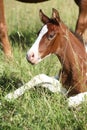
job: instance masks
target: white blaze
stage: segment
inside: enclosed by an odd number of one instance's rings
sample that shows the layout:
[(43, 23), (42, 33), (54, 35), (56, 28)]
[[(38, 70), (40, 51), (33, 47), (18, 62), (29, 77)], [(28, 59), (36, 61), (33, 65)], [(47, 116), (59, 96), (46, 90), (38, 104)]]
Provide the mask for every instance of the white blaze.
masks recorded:
[(40, 59), (39, 50), (39, 44), (42, 38), (47, 32), (48, 30), (47, 25), (44, 25), (40, 32), (38, 37), (37, 38), (35, 42), (28, 52), (27, 54), (28, 56), (32, 54), (33, 52), (34, 54), (35, 57), (33, 57), (37, 60), (42, 60)]

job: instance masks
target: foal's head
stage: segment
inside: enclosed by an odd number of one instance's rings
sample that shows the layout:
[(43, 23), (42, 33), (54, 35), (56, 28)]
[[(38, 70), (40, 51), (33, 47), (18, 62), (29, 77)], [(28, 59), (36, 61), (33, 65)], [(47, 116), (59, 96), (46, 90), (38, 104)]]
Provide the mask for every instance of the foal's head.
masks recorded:
[[(39, 12), (40, 18), (44, 25), (39, 32), (39, 34), (35, 42), (28, 52), (27, 53), (27, 59), (30, 63), (35, 64), (36, 64), (42, 60), (44, 58), (49, 55), (53, 53), (56, 54), (56, 50), (58, 50), (59, 45), (60, 47), (59, 43), (60, 45), (61, 36), (62, 28), (60, 26), (60, 21), (61, 23), (58, 11), (55, 9), (53, 9), (52, 12), (52, 18), (48, 18), (42, 11), (41, 9)], [(56, 41), (57, 38), (57, 43)]]

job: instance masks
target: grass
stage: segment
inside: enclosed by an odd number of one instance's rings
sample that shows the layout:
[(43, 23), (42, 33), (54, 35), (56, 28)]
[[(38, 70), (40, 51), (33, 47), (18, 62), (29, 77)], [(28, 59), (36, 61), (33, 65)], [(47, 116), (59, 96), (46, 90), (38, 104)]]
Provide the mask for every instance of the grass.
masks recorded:
[(49, 90), (41, 88), (36, 88), (32, 89), (16, 100), (11, 102), (9, 102), (5, 101), (4, 96), (11, 91), (13, 91), (18, 88), (23, 84), (27, 82), (36, 75), (42, 73), (44, 73), (50, 76), (56, 75), (59, 70), (60, 66), (60, 64), (56, 57), (53, 54), (52, 56), (47, 58), (43, 61), (37, 65), (33, 66), (27, 63), (26, 58), (26, 53), (27, 51), (34, 41), (36, 37), (36, 33), (39, 29), (41, 27), (41, 23), (39, 19), (38, 12), (40, 8), (46, 13), (50, 16), (51, 16), (51, 9), (54, 7), (59, 10), (60, 16), (61, 14), (61, 18), (66, 24), (66, 25), (74, 31), (77, 17), (78, 13), (78, 9), (75, 4), (73, 0), (62, 0), (55, 0), (51, 0), (47, 2), (38, 4), (26, 4), (17, 2), (14, 0), (10, 0), (8, 3), (8, 0), (4, 0), (5, 6), (5, 11), (8, 28), (9, 39), (13, 49), (14, 59), (14, 61), (11, 61), (7, 62), (4, 57), (3, 51), (1, 49), (0, 54), (0, 101), (2, 104), (0, 107), (0, 130), (86, 130), (87, 128), (87, 103), (84, 103), (79, 107), (75, 110), (71, 109), (68, 108), (66, 99), (63, 95), (56, 93), (51, 93)]

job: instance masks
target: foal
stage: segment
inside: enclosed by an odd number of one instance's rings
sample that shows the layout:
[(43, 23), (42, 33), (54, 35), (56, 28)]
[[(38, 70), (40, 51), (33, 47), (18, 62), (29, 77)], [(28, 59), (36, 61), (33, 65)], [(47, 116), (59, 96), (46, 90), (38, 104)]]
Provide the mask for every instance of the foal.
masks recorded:
[(41, 21), (45, 24), (44, 25), (41, 29), (38, 37), (33, 45), (27, 53), (27, 60), (32, 64), (36, 64), (42, 60), (42, 59), (51, 54), (55, 54), (58, 58), (61, 63), (62, 67), (62, 69), (60, 73), (60, 81), (64, 87), (68, 90), (68, 96), (69, 96), (83, 92), (87, 91), (87, 54), (85, 50), (84, 44), (82, 44), (76, 36), (72, 33), (70, 31), (66, 26), (61, 20), (58, 11), (55, 9), (53, 9), (52, 12), (52, 18), (50, 18), (43, 13), (41, 9), (40, 12), (39, 11)]

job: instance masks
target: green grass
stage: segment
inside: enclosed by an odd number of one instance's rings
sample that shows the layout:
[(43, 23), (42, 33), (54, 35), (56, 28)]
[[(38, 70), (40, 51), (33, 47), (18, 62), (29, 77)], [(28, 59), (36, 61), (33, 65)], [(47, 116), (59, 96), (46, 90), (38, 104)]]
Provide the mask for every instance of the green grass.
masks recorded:
[(36, 33), (40, 28), (42, 24), (41, 23), (39, 19), (39, 14), (38, 16), (39, 9), (43, 9), (44, 12), (49, 16), (51, 16), (51, 12), (53, 7), (59, 10), (60, 16), (61, 14), (61, 18), (66, 24), (66, 25), (74, 31), (77, 17), (78, 15), (78, 9), (75, 4), (73, 0), (51, 0), (47, 2), (38, 4), (26, 4), (17, 2), (14, 0), (4, 0), (5, 6), (5, 11), (8, 28), (9, 39), (13, 49), (14, 59), (13, 61), (6, 61), (3, 52), (1, 48), (0, 53), (0, 101), (2, 104), (0, 107), (0, 130), (87, 130), (87, 103), (82, 104), (82, 105), (75, 110), (71, 109), (68, 108), (66, 97), (60, 94), (56, 93), (51, 93), (49, 90), (41, 88), (36, 88), (32, 89), (19, 98), (11, 102), (9, 102), (5, 101), (4, 96), (11, 91), (13, 91), (21, 86), (27, 82), (36, 75), (42, 73), (44, 73), (50, 76), (56, 75), (59, 70), (60, 66), (60, 64), (56, 57), (57, 56), (52, 55), (52, 56), (47, 58), (43, 61), (37, 65), (33, 66), (29, 64), (26, 60), (26, 53), (27, 51), (34, 41), (36, 37)]

